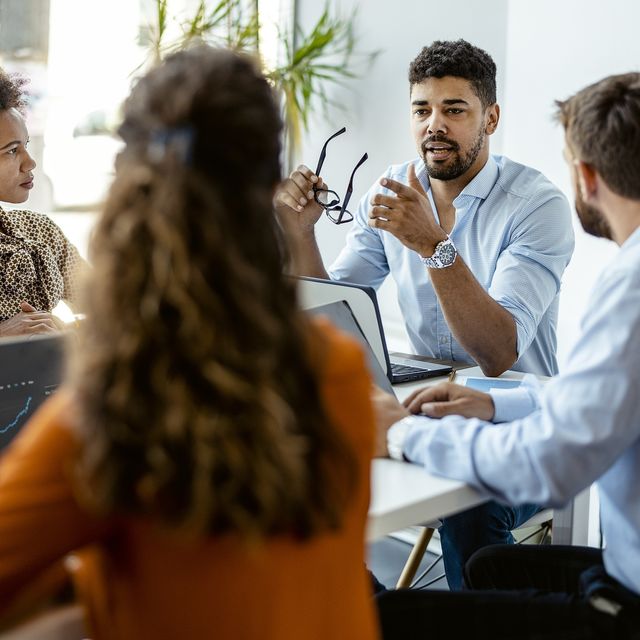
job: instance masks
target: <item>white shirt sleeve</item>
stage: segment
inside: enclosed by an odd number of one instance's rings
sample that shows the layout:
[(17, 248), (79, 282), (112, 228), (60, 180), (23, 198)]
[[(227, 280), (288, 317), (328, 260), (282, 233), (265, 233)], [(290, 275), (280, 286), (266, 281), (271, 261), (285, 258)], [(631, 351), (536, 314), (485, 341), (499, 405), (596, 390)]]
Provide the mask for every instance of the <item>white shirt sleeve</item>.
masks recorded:
[(539, 408), (541, 385), (535, 376), (531, 375), (526, 375), (523, 380), (521, 386), (516, 389), (494, 389), (489, 392), (493, 400), (495, 411), (493, 421), (495, 423), (508, 422), (527, 416)]

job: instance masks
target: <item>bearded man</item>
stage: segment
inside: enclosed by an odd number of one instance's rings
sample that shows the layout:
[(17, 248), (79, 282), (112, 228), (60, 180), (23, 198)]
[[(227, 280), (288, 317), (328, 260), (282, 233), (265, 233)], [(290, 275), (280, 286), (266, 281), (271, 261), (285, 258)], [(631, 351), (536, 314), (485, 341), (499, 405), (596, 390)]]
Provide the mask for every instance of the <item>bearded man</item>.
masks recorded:
[[(486, 375), (497, 376), (509, 368), (542, 375), (556, 375), (556, 326), (561, 278), (574, 249), (570, 206), (561, 192), (538, 171), (490, 153), (489, 142), (498, 125), (501, 111), (496, 101), (496, 65), (488, 53), (464, 41), (436, 41), (419, 53), (409, 68), (411, 129), (419, 157), (390, 168), (359, 202), (345, 248), (327, 273), (315, 238), (314, 227), (327, 206), (317, 195), (328, 188), (321, 177), (302, 164), (277, 191), (275, 205), (283, 226), (299, 250), (293, 255), (296, 274), (379, 286), (389, 273), (397, 283), (398, 300), (414, 353), (424, 356), (478, 364)], [(472, 552), (484, 545), (513, 542), (511, 531), (538, 511), (532, 504), (512, 508), (492, 502), (445, 520), (440, 530), (446, 573), (451, 589), (462, 586), (462, 567)]]
[(640, 321), (640, 72), (606, 77), (558, 103), (558, 117), (565, 131), (565, 158), (572, 176), (576, 212), (585, 231), (612, 240), (620, 247), (595, 284), (575, 342), (562, 372), (542, 388), (530, 379), (520, 388), (487, 394), (449, 383), (418, 391), (402, 405), (382, 391), (376, 394), (380, 455), (390, 453), (424, 466), (431, 473), (468, 482), (486, 495), (514, 505), (529, 501), (560, 507), (595, 482), (599, 493), (601, 533), (605, 549), (555, 545), (492, 546), (475, 553), (464, 568), (467, 592), (399, 591), (384, 593), (378, 599), (384, 640), (422, 636), (426, 628), (431, 636), (448, 638), (566, 640), (638, 640), (640, 636), (640, 405), (638, 398)]

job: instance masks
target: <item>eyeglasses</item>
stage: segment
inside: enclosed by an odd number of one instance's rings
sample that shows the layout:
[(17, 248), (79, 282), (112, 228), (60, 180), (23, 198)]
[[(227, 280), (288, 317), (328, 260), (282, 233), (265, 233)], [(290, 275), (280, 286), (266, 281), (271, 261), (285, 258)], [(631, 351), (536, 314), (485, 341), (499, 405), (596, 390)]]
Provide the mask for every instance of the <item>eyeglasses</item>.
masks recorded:
[[(353, 191), (353, 181), (355, 173), (360, 166), (369, 158), (366, 152), (358, 162), (352, 172), (350, 177), (345, 195), (342, 201), (335, 191), (324, 188), (313, 187), (314, 199), (325, 211), (329, 219), (336, 224), (343, 224), (353, 221), (353, 216), (351, 212), (346, 210)], [(338, 136), (346, 132), (346, 128), (344, 127), (326, 139), (322, 148), (315, 172), (315, 176), (319, 176), (326, 156), (326, 149), (329, 142)]]

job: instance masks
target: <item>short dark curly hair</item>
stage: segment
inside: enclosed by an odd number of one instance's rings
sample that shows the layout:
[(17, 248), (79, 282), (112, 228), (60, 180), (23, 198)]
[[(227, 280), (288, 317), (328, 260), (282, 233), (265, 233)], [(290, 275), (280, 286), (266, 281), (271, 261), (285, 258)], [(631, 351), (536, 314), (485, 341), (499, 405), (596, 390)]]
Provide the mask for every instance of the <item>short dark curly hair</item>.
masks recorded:
[(23, 113), (27, 103), (24, 90), (24, 85), (28, 83), (27, 79), (17, 74), (9, 74), (0, 68), (0, 110), (4, 111), (9, 109), (14, 108)]
[(488, 53), (462, 39), (455, 41), (434, 41), (429, 47), (424, 47), (415, 59), (411, 62), (408, 75), (410, 86), (417, 84), (430, 77), (441, 78), (447, 76), (453, 76), (466, 79), (471, 83), (484, 108), (496, 102), (496, 65)]

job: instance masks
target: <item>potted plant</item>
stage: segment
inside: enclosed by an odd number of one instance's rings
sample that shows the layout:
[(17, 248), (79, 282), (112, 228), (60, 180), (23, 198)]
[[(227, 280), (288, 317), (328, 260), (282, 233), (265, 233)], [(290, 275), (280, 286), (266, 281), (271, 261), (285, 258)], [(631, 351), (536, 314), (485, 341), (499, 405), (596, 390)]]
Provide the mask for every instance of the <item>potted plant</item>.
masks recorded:
[[(258, 0), (220, 0), (209, 9), (210, 2), (200, 0), (192, 16), (180, 18), (169, 13), (169, 0), (156, 0), (154, 22), (147, 27), (142, 38), (148, 52), (147, 63), (156, 64), (168, 54), (199, 42), (228, 47), (254, 55), (258, 58), (266, 76), (273, 84), (281, 99), (285, 129), (287, 156), (287, 169), (292, 169), (302, 138), (303, 130), (307, 129), (310, 116), (319, 109), (326, 114), (331, 106), (338, 106), (330, 98), (328, 88), (331, 83), (342, 83), (356, 75), (354, 66), (363, 59), (370, 62), (377, 53), (360, 54), (356, 52), (354, 30), (356, 11), (345, 17), (333, 15), (327, 3), (319, 18), (307, 34), (296, 23), (291, 30), (278, 29), (278, 39), (283, 54), (275, 63), (266, 61), (262, 48)], [(171, 36), (169, 28), (178, 25), (177, 35)]]

